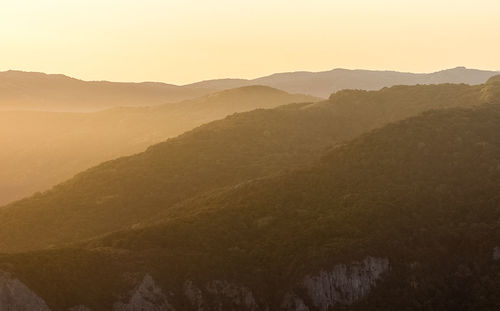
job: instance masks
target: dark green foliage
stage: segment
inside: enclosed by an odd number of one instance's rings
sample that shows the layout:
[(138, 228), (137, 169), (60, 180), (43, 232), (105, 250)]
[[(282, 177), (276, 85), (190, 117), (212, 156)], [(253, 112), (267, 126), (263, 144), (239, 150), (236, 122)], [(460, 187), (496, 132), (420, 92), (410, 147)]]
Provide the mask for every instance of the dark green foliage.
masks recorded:
[(446, 85), (397, 86), (376, 91), (341, 91), (331, 96), (330, 100), (312, 104), (296, 104), (269, 110), (259, 110), (235, 115), (200, 127), (176, 138), (154, 146), (144, 153), (108, 162), (84, 172), (49, 191), (4, 207), (0, 211), (0, 251), (9, 252), (57, 246), (145, 224), (167, 217), (173, 207), (187, 199), (226, 187), (231, 187), (247, 181), (277, 174), (285, 170), (306, 166), (316, 160), (326, 149), (370, 130), (433, 108), (470, 107), (482, 102), (482, 86)]
[[(330, 268), (336, 264), (371, 256), (388, 257), (391, 263), (391, 270), (368, 299), (349, 307), (339, 306), (338, 310), (492, 310), (500, 308), (500, 264), (492, 259), (493, 248), (500, 245), (500, 105), (487, 105), (474, 109), (454, 109), (430, 112), (371, 132), (331, 151), (312, 167), (249, 182), (235, 187), (204, 195), (178, 205), (162, 224), (114, 233), (105, 237), (80, 244), (77, 249), (36, 252), (19, 257), (14, 255), (1, 257), (1, 265), (21, 276), (58, 311), (81, 302), (98, 310), (105, 310), (105, 302), (128, 286), (124, 276), (152, 273), (162, 287), (176, 291), (187, 278), (198, 280), (222, 279), (235, 280), (248, 286), (275, 307), (273, 299), (291, 287), (307, 273)], [(79, 276), (86, 271), (95, 271), (87, 276), (87, 283), (73, 284), (70, 276)], [(102, 277), (106, 286), (97, 293), (87, 287), (98, 282)], [(101, 276), (100, 270), (110, 269)]]
[(500, 75), (493, 77), (489, 79), (482, 89), (481, 93), (482, 95), (482, 100), (486, 102), (498, 102), (500, 99)]

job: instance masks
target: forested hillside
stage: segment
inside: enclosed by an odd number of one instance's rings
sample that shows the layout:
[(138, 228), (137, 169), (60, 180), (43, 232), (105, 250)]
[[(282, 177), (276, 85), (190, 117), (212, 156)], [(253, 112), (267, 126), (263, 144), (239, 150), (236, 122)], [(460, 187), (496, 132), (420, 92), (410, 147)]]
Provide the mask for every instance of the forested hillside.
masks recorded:
[[(88, 170), (49, 191), (4, 207), (0, 211), (0, 219), (4, 224), (0, 229), (0, 249), (5, 252), (34, 249), (60, 245), (131, 227), (147, 224), (150, 220), (166, 213), (176, 204), (201, 194), (304, 166), (313, 162), (329, 148), (370, 130), (433, 108), (459, 107), (471, 107), (482, 103), (488, 94), (494, 94), (498, 86), (492, 82), (482, 86), (455, 85), (401, 86), (375, 91), (343, 91), (335, 94), (328, 101), (312, 104), (296, 104), (268, 110), (259, 110), (235, 115), (200, 127), (178, 137), (151, 147), (144, 153), (111, 161)], [(495, 96), (491, 95), (489, 101), (496, 101)]]
[[(64, 310), (79, 303), (95, 310), (107, 310), (146, 274), (152, 276), (173, 310), (198, 310), (197, 301), (190, 293), (191, 284), (212, 284), (210, 280), (226, 280), (218, 284), (238, 284), (255, 303), (226, 297), (224, 291), (215, 293), (201, 287), (199, 295), (223, 300), (203, 300), (209, 308), (213, 302), (237, 310), (298, 310), (284, 304), (290, 294), (308, 310), (474, 310), (492, 310), (499, 307), (498, 277), (500, 270), (496, 249), (500, 244), (499, 228), (500, 134), (500, 106), (491, 104), (472, 109), (456, 109), (428, 112), (420, 116), (389, 125), (354, 140), (329, 152), (311, 167), (251, 182), (185, 202), (175, 215), (154, 226), (123, 231), (70, 248), (4, 256), (0, 259), (3, 269), (13, 273), (46, 301), (53, 310)], [(358, 262), (364, 258), (386, 258), (370, 261), (373, 267), (359, 272), (361, 277), (380, 262), (381, 274), (354, 300), (319, 300), (307, 290), (318, 271), (337, 271), (336, 278), (344, 275), (339, 265)], [(315, 289), (333, 295), (350, 289), (324, 289), (318, 284)], [(383, 260), (387, 261), (389, 268), (384, 268)]]
[(72, 177), (77, 173), (105, 161), (143, 151), (149, 146), (178, 135), (210, 121), (216, 120), (237, 112), (244, 112), (259, 108), (272, 108), (285, 104), (316, 101), (314, 97), (289, 94), (285, 92), (267, 87), (257, 86), (250, 86), (220, 92), (185, 101), (160, 105), (153, 107), (124, 107), (89, 113), (73, 113), (33, 111), (0, 111), (0, 140), (2, 144), (0, 151), (0, 161), (3, 166), (0, 172), (0, 206), (47, 189)]

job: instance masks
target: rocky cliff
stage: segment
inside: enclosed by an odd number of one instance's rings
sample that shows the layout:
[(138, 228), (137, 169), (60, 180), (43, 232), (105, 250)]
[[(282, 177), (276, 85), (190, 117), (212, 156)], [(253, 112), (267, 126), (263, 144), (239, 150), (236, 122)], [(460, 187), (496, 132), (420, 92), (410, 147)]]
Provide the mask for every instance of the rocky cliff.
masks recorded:
[(8, 273), (0, 272), (0, 310), (5, 311), (51, 311), (45, 302), (45, 301), (36, 294), (20, 281)]
[(370, 293), (371, 289), (375, 286), (377, 281), (381, 276), (385, 272), (389, 269), (389, 259), (368, 257), (361, 262), (353, 263), (349, 265), (338, 265), (329, 271), (322, 271), (315, 275), (306, 276), (303, 286), (314, 307), (322, 311), (326, 311), (336, 304), (351, 304), (361, 299)]
[[(277, 294), (276, 301), (280, 301), (279, 306), (275, 306), (274, 302), (266, 301), (245, 285), (225, 280), (214, 280), (199, 284), (192, 280), (185, 281), (180, 292), (162, 289), (149, 274), (145, 275), (131, 292), (127, 293), (113, 305), (112, 311), (173, 311), (178, 310), (215, 311), (234, 310), (257, 311), (266, 311), (278, 308), (287, 311), (308, 311), (315, 310), (326, 311), (331, 307), (338, 304), (343, 305), (351, 304), (367, 296), (378, 281), (389, 268), (389, 259), (368, 257), (362, 261), (337, 265), (330, 269), (307, 275), (289, 291), (284, 294)], [(20, 281), (7, 273), (0, 273), (0, 311), (60, 311), (50, 309), (42, 298), (36, 294)], [(69, 309), (69, 311), (92, 311), (89, 307), (78, 305)]]
[(138, 310), (159, 311), (173, 311), (175, 310), (168, 301), (166, 296), (162, 289), (158, 287), (152, 277), (149, 274), (144, 277), (142, 281), (132, 293), (131, 292), (130, 299), (126, 302), (118, 302), (114, 304), (113, 311), (134, 311)]

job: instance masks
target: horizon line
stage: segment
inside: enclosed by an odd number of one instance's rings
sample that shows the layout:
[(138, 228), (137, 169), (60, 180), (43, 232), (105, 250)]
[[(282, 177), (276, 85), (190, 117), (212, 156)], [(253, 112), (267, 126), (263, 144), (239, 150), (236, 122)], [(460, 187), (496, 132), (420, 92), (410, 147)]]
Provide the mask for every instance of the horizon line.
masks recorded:
[(178, 84), (161, 81), (145, 80), (147, 81), (128, 81), (106, 80), (107, 79), (99, 80), (86, 80), (64, 73), (51, 73), (40, 71), (22, 70), (14, 69), (0, 70), (0, 73), (15, 72), (22, 73), (41, 74), (51, 76), (63, 76), (67, 78), (85, 82), (99, 82), (140, 84), (155, 83), (180, 87), (184, 87), (200, 83), (212, 81), (233, 80), (241, 80), (250, 81), (282, 74), (309, 73), (316, 74), (329, 72), (337, 70), (356, 71), (383, 72), (389, 72), (407, 74), (414, 74), (419, 75), (432, 74), (447, 71), (459, 69), (483, 71), (496, 72), (500, 74), (500, 70), (479, 68), (471, 68), (464, 66), (457, 66), (434, 71), (421, 72), (387, 69), (372, 69), (352, 68), (336, 67), (331, 69), (316, 71), (303, 70), (289, 71), (284, 71), (276, 72), (251, 78), (242, 78), (232, 77), (204, 79), (184, 84)]

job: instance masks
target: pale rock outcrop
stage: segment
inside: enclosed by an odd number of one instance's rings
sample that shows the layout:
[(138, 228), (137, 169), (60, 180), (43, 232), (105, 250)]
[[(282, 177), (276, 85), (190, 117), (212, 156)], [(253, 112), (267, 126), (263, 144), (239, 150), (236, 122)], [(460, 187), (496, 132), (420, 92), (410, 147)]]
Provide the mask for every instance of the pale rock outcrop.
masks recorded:
[(73, 307), (72, 307), (68, 310), (71, 311), (92, 311), (91, 309), (83, 305), (78, 305)]
[(113, 311), (175, 311), (172, 305), (168, 302), (167, 298), (160, 288), (155, 283), (153, 279), (150, 275), (146, 275), (142, 281), (132, 293), (130, 299), (127, 303), (121, 302), (114, 303)]
[(189, 280), (184, 283), (184, 294), (185, 296), (189, 301), (191, 305), (195, 310), (200, 311), (204, 311), (209, 309), (206, 305), (205, 300), (202, 292), (191, 280)]
[(495, 260), (499, 260), (500, 258), (500, 247), (496, 246), (498, 247), (494, 247), (493, 250), (493, 259)]
[(284, 297), (280, 306), (281, 310), (294, 311), (310, 311), (310, 309), (301, 298), (296, 295), (288, 293), (284, 295)]
[(225, 310), (224, 307), (225, 303), (230, 303), (230, 304), (242, 307), (246, 310), (254, 311), (259, 309), (258, 305), (251, 290), (246, 287), (225, 281), (216, 280), (209, 282), (206, 286), (207, 292), (214, 298), (215, 302), (215, 306), (216, 310)]
[[(382, 275), (389, 270), (389, 260), (385, 258), (366, 257), (363, 261), (337, 265), (333, 269), (306, 276), (296, 287), (297, 291), (292, 291), (285, 294), (279, 306), (280, 310), (293, 311), (309, 311), (314, 310), (325, 311), (338, 304), (349, 305), (368, 295)], [(184, 283), (183, 293), (194, 311), (204, 311), (244, 310), (248, 311), (269, 310), (267, 305), (256, 299), (255, 295), (248, 287), (223, 280), (215, 280), (208, 282), (203, 286), (197, 287), (190, 279)], [(0, 311), (51, 311), (43, 299), (38, 296), (24, 284), (7, 273), (0, 272)], [(150, 275), (145, 275), (140, 284), (130, 293), (130, 297), (113, 305), (113, 311), (176, 311), (161, 288), (157, 285)], [(87, 306), (79, 305), (68, 309), (68, 311), (91, 311)], [(493, 259), (500, 259), (500, 248), (496, 246), (493, 250)]]
[(367, 295), (375, 285), (380, 276), (389, 269), (389, 261), (385, 258), (378, 258), (368, 257), (361, 262), (355, 262), (349, 265), (342, 264), (335, 266), (331, 271), (322, 271), (315, 275), (307, 275), (303, 282), (303, 286), (314, 307), (321, 311), (325, 311), (337, 304), (351, 304), (359, 300)]
[(0, 272), (0, 311), (51, 311), (43, 299), (38, 296), (24, 284), (20, 280), (13, 278), (9, 273)]
[[(363, 261), (337, 265), (328, 271), (322, 271), (314, 275), (307, 275), (296, 287), (301, 294), (299, 295), (293, 292), (289, 292), (284, 295), (279, 306), (280, 310), (293, 311), (307, 311), (316, 310), (325, 311), (337, 304), (349, 305), (368, 295), (376, 283), (389, 268), (389, 259), (368, 257)], [(206, 283), (204, 287), (198, 287), (189, 279), (184, 284), (184, 294), (194, 310), (199, 311), (248, 310), (248, 311), (269, 310), (268, 306), (258, 302), (253, 292), (247, 287), (226, 281), (215, 280)]]
[(197, 287), (192, 281), (189, 280), (184, 283), (184, 295), (189, 301), (194, 310), (201, 311), (216, 310), (221, 311), (236, 308), (239, 310), (245, 310), (252, 311), (261, 310), (251, 290), (246, 287), (226, 281), (216, 280), (206, 283), (204, 290)]

